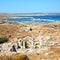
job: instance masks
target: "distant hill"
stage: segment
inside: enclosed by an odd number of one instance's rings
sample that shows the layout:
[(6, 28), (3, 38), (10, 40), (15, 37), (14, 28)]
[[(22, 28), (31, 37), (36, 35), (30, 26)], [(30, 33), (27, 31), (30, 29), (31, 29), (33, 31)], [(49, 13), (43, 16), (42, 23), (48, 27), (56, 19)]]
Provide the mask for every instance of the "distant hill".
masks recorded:
[(44, 16), (55, 15), (60, 15), (60, 13), (17, 13), (13, 14), (5, 13), (0, 13), (0, 18), (5, 17), (14, 17), (25, 16)]

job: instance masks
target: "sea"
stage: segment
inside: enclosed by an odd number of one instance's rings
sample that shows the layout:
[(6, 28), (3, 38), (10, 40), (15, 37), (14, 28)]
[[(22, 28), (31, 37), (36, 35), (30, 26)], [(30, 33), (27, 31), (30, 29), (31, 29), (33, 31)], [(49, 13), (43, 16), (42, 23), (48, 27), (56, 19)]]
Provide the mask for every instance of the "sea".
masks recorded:
[(59, 21), (60, 19), (60, 15), (52, 15), (48, 16), (25, 16), (19, 17), (21, 16), (17, 17), (13, 17), (5, 18), (0, 18), (0, 19), (5, 20), (13, 21), (20, 22), (48, 22)]

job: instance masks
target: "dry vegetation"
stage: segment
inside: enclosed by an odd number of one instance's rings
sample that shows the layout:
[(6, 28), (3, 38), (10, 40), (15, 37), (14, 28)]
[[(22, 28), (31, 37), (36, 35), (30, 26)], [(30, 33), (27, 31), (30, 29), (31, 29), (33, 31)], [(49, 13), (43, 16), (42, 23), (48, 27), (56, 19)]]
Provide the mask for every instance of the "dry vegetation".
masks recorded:
[[(11, 53), (6, 53), (2, 55), (0, 55), (0, 60), (44, 60), (42, 59), (47, 60), (59, 60), (60, 56), (60, 48), (56, 48), (53, 46), (52, 45), (50, 49), (46, 51), (47, 50), (43, 50), (38, 53), (36, 51), (28, 53), (21, 54), (17, 54), (11, 55)], [(48, 53), (48, 54), (47, 55), (47, 53)]]
[[(51, 32), (53, 32), (53, 36), (56, 37), (58, 34), (60, 37), (60, 22), (50, 23), (52, 24), (48, 23), (50, 24), (46, 23), (45, 24), (43, 23), (33, 23), (35, 24), (31, 23), (9, 23), (6, 21), (1, 21), (0, 19), (0, 37), (5, 36), (9, 37), (12, 42), (12, 40), (13, 38), (20, 37), (22, 38), (29, 35), (38, 36), (39, 34), (46, 35), (47, 35)], [(47, 51), (41, 51), (38, 53), (36, 52), (38, 51), (36, 51), (29, 53), (22, 54), (10, 55), (12, 53), (6, 53), (2, 55), (0, 55), (0, 60), (25, 60), (23, 59), (28, 60), (50, 60), (48, 59), (53, 60), (59, 60), (60, 56), (60, 48), (57, 48), (53, 46), (51, 46), (51, 48)], [(26, 26), (29, 25), (32, 30), (33, 31), (27, 31), (19, 32), (19, 29), (20, 31), (22, 27)], [(17, 26), (18, 26), (18, 27), (17, 28)], [(46, 54), (47, 53), (49, 54)]]
[(5, 36), (10, 38), (11, 39), (15, 37), (17, 35), (18, 29), (16, 26), (16, 24), (10, 24), (5, 21), (4, 23), (4, 21), (0, 21), (0, 37), (4, 37)]

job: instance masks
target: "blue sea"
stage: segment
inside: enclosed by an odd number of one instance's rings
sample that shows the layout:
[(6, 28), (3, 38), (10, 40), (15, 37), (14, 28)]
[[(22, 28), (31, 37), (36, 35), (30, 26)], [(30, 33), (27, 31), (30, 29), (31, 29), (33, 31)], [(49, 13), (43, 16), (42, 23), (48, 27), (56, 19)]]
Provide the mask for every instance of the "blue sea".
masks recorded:
[(2, 20), (6, 20), (19, 22), (50, 22), (60, 20), (60, 15), (55, 15), (51, 16), (29, 16), (23, 17), (25, 16), (21, 17), (12, 17), (6, 18), (2, 18)]

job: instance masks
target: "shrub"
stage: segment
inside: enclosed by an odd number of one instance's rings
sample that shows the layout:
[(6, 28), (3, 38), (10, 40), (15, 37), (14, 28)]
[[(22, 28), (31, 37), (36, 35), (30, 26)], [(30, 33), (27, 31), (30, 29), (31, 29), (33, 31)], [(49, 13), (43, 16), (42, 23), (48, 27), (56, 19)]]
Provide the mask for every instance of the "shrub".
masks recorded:
[[(27, 41), (24, 41), (25, 43), (25, 48), (29, 47), (27, 45)], [(21, 44), (23, 46), (23, 40)]]
[(28, 48), (27, 43), (27, 41), (25, 41), (25, 48)]
[(0, 44), (8, 41), (9, 39), (10, 38), (4, 37), (0, 37)]

